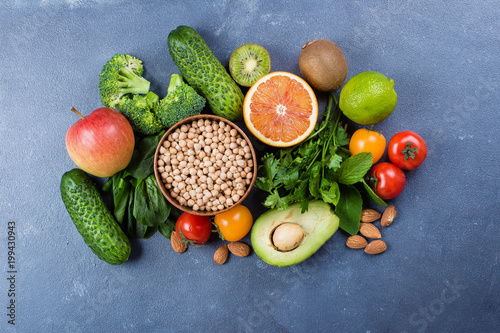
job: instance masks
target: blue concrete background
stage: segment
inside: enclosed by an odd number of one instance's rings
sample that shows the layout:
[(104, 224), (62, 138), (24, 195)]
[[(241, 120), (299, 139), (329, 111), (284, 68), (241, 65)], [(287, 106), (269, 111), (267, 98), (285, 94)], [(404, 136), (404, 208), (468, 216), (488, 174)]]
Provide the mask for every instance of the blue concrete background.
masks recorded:
[[(500, 322), (500, 224), (497, 213), (500, 206), (498, 150), (500, 115), (500, 7), (497, 1), (258, 1), (145, 1), (77, 0), (2, 1), (0, 11), (0, 332), (499, 332)], [(300, 74), (297, 59), (304, 42), (323, 37), (336, 42), (343, 50), (349, 65), (348, 79), (363, 70), (378, 70), (394, 80), (399, 102), (392, 116), (375, 127), (389, 137), (406, 128), (420, 133), (428, 142), (429, 156), (421, 168), (407, 173), (407, 185), (402, 195), (390, 202), (398, 208), (397, 222), (382, 231), (389, 250), (375, 257), (345, 247), (346, 234), (339, 230), (315, 255), (302, 264), (286, 268), (269, 267), (254, 254), (246, 258), (233, 257), (223, 266), (214, 265), (212, 255), (221, 242), (214, 241), (203, 248), (191, 248), (183, 255), (174, 254), (168, 241), (158, 233), (152, 239), (133, 241), (132, 259), (117, 268), (100, 261), (85, 245), (64, 208), (59, 191), (60, 176), (74, 166), (65, 149), (64, 138), (67, 130), (78, 118), (69, 110), (72, 105), (86, 115), (99, 106), (98, 77), (104, 63), (115, 53), (129, 53), (143, 60), (153, 91), (165, 96), (170, 74), (179, 72), (169, 55), (166, 40), (169, 32), (180, 24), (196, 28), (225, 66), (233, 49), (246, 42), (256, 42), (269, 49), (274, 69)], [(16, 223), (16, 326), (8, 324), (7, 226), (8, 220)], [(244, 202), (258, 214), (264, 211), (253, 195)], [(324, 95), (318, 94), (321, 110), (327, 102)]]

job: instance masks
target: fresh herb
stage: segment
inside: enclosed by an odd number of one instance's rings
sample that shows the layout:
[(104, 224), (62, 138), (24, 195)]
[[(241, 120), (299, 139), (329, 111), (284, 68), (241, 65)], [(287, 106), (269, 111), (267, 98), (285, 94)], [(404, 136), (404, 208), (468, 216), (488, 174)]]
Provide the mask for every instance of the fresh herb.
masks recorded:
[(267, 153), (262, 157), (255, 186), (268, 194), (263, 203), (265, 207), (272, 209), (284, 209), (294, 203), (301, 202), (302, 212), (308, 211), (309, 202), (313, 200), (322, 200), (334, 206), (336, 215), (340, 218), (340, 228), (352, 235), (358, 233), (361, 212), (363, 203), (361, 194), (358, 188), (365, 192), (371, 200), (380, 205), (385, 206), (385, 202), (376, 196), (366, 184), (363, 178), (372, 165), (373, 159), (372, 154), (368, 152), (360, 153), (352, 156), (348, 149), (349, 140), (346, 129), (340, 125), (341, 112), (334, 94), (330, 93), (323, 120), (318, 124), (312, 134), (298, 145), (280, 150), (274, 153)]
[(132, 158), (127, 168), (110, 177), (102, 189), (112, 195), (114, 209), (113, 213), (118, 222), (123, 225), (125, 230), (130, 237), (139, 238), (148, 238), (158, 231), (168, 239), (175, 227), (175, 222), (179, 214), (174, 207), (170, 206), (161, 192), (154, 175), (154, 156), (156, 148), (164, 132), (164, 131), (155, 136), (149, 136), (137, 139)]

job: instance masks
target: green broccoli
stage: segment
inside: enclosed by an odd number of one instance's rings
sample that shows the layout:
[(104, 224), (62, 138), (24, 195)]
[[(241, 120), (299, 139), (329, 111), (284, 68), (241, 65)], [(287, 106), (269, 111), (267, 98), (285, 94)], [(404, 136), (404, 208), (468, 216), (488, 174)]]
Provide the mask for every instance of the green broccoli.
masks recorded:
[(199, 115), (205, 106), (206, 100), (205, 98), (197, 94), (194, 88), (185, 83), (182, 76), (178, 74), (172, 74), (167, 92), (167, 96), (162, 99), (156, 112), (158, 118), (165, 127), (171, 127), (176, 123), (190, 116)]
[(145, 94), (149, 92), (150, 86), (150, 82), (142, 77), (143, 69), (142, 61), (132, 56), (123, 54), (115, 54), (104, 66), (99, 78), (99, 88), (101, 99), (103, 105), (111, 108), (115, 108), (122, 98), (130, 94)]
[(133, 97), (126, 96), (122, 97), (120, 101), (117, 105), (117, 107), (120, 111), (130, 122), (135, 132), (148, 136), (157, 134), (165, 128), (155, 115), (155, 112), (159, 104), (159, 96), (152, 92), (149, 92), (145, 95), (134, 94)]

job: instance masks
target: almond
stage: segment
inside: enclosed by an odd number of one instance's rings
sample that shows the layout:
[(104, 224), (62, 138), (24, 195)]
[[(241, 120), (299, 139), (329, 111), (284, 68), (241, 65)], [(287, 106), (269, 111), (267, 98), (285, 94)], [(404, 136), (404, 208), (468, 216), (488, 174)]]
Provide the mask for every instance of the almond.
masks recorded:
[(382, 240), (375, 240), (367, 244), (364, 250), (367, 254), (379, 254), (385, 251), (387, 247), (386, 243)]
[(360, 221), (363, 222), (369, 222), (367, 223), (373, 222), (377, 220), (381, 217), (381, 214), (377, 211), (373, 209), (367, 209), (362, 209)]
[(186, 251), (187, 250), (187, 246), (180, 238), (176, 231), (173, 231), (171, 235), (171, 244), (174, 251), (178, 253), (182, 253)]
[(250, 253), (250, 248), (248, 245), (241, 242), (232, 242), (227, 245), (230, 252), (235, 255), (241, 257), (245, 257), (249, 255)]
[(354, 235), (347, 238), (346, 244), (349, 248), (356, 249), (361, 249), (365, 248), (367, 244), (367, 240), (363, 237), (359, 235)]
[(364, 222), (360, 223), (360, 233), (366, 237), (369, 238), (376, 239), (381, 238), (381, 234), (379, 230), (376, 226), (371, 223), (367, 223)]
[(225, 263), (228, 257), (229, 252), (228, 251), (228, 246), (224, 244), (225, 245), (222, 245), (215, 251), (214, 256), (214, 262), (219, 265), (221, 265)]
[(392, 224), (397, 214), (397, 211), (394, 205), (389, 205), (385, 210), (382, 215), (381, 222), (382, 227), (386, 227)]

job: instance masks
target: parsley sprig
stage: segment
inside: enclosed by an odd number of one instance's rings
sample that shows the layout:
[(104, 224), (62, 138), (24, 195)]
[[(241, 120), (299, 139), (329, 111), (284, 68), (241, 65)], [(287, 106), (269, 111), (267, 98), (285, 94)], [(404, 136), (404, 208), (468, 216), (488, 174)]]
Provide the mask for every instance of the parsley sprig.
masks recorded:
[(311, 135), (299, 144), (273, 153), (268, 152), (262, 157), (255, 186), (268, 194), (263, 203), (265, 207), (272, 209), (284, 209), (294, 203), (301, 203), (302, 212), (308, 211), (309, 202), (315, 200), (322, 200), (334, 206), (336, 215), (340, 218), (340, 228), (352, 235), (358, 233), (363, 200), (359, 189), (363, 189), (371, 200), (382, 206), (386, 205), (371, 189), (363, 178), (372, 165), (373, 158), (371, 153), (360, 153), (352, 156), (348, 149), (349, 140), (346, 129), (340, 123), (341, 114), (336, 97), (333, 92), (328, 95), (328, 103), (321, 122), (316, 125), (315, 129)]

